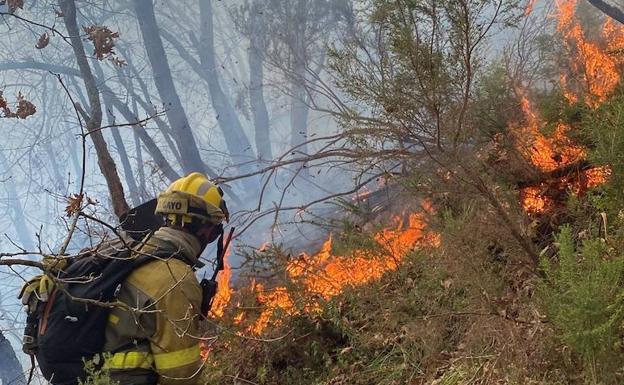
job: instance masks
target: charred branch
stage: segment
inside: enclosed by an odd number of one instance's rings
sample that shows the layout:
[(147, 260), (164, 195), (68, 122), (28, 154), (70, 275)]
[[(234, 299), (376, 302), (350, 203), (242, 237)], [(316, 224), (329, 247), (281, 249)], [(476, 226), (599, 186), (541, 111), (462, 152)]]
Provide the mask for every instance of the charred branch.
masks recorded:
[(582, 161), (575, 162), (552, 171), (539, 174), (536, 178), (522, 181), (518, 183), (518, 187), (522, 188), (538, 186), (543, 183), (546, 183), (559, 180), (563, 178), (566, 178), (573, 174), (574, 174), (594, 168), (587, 160), (580, 160)]

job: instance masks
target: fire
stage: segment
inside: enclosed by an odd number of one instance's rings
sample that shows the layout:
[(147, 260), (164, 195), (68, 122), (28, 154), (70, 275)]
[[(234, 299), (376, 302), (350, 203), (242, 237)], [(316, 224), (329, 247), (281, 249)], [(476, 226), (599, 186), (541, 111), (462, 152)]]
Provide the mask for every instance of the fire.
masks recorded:
[[(407, 227), (402, 219), (395, 218), (396, 226), (390, 229), (384, 229), (375, 234), (374, 238), (381, 251), (376, 255), (370, 255), (370, 251), (356, 250), (350, 257), (332, 255), (332, 239), (331, 235), (316, 255), (304, 255), (290, 262), (286, 268), (289, 279), (294, 283), (302, 286), (307, 298), (303, 311), (316, 312), (320, 310), (318, 302), (321, 299), (329, 299), (339, 294), (346, 288), (361, 285), (378, 279), (386, 272), (397, 268), (403, 256), (417, 245), (438, 246), (440, 241), (438, 235), (424, 232), (424, 214), (410, 214)], [(262, 285), (256, 284), (254, 290), (257, 294), (257, 301), (263, 305), (263, 310), (255, 322), (247, 330), (255, 334), (260, 334), (264, 331), (276, 312), (289, 315), (298, 314), (301, 310), (295, 307), (295, 302), (286, 287), (278, 287), (268, 290)], [(274, 324), (280, 320), (273, 320)]]
[[(624, 29), (607, 17), (600, 33), (605, 42), (603, 47), (599, 43), (588, 40), (579, 20), (576, 16), (577, 0), (556, 0), (557, 31), (563, 38), (564, 47), (570, 53), (569, 70), (560, 74), (559, 79), (564, 96), (571, 105), (582, 99), (589, 107), (596, 108), (613, 92), (620, 82), (619, 68), (624, 62), (622, 55), (614, 55), (624, 50)], [(529, 99), (523, 90), (517, 90), (526, 122), (525, 126), (518, 128), (511, 127), (511, 131), (516, 134), (518, 144), (523, 154), (541, 172), (548, 173), (576, 163), (586, 158), (586, 150), (572, 143), (567, 134), (569, 127), (563, 124), (558, 124), (553, 134), (547, 137), (540, 132), (540, 127), (544, 126), (532, 107)], [(561, 187), (580, 194), (589, 188), (605, 183), (610, 173), (608, 166), (581, 171), (578, 177), (562, 177), (559, 183)], [(542, 213), (555, 204), (552, 199), (544, 195), (546, 188), (543, 184), (537, 187), (527, 187), (521, 191), (522, 205), (528, 213)], [(534, 5), (534, 1), (530, 1), (526, 9), (528, 14)]]
[(530, 213), (541, 213), (545, 211), (547, 207), (550, 207), (553, 203), (551, 199), (541, 193), (541, 189), (538, 187), (527, 187), (521, 191), (521, 197), (524, 209)]
[[(573, 53), (573, 59), (570, 63), (571, 70), (581, 82), (581, 89), (572, 91), (568, 88), (569, 102), (577, 100), (580, 93), (585, 95), (587, 104), (592, 107), (598, 106), (613, 92), (620, 80), (618, 69), (621, 60), (609, 52), (620, 49), (624, 46), (624, 37), (622, 29), (616, 26), (608, 17), (603, 26), (602, 34), (607, 44), (607, 49), (602, 49), (597, 43), (587, 40), (585, 32), (575, 14), (578, 0), (558, 0), (555, 2), (557, 9), (557, 31), (562, 35), (564, 44), (567, 50)], [(568, 87), (565, 83), (564, 90)]]
[(590, 169), (585, 172), (585, 177), (587, 180), (587, 184), (588, 188), (594, 187), (606, 183), (608, 179), (611, 174), (611, 169), (607, 166), (601, 166), (603, 167), (598, 167)]
[(264, 306), (259, 316), (253, 324), (247, 328), (247, 331), (256, 334), (261, 334), (263, 330), (267, 327), (274, 313), (278, 311), (287, 314), (292, 315), (296, 313), (294, 309), (294, 304), (286, 288), (284, 287), (278, 287), (267, 291), (262, 284), (254, 284), (254, 290), (257, 294), (257, 301)]
[[(303, 254), (296, 259), (288, 262), (285, 270), (289, 281), (301, 289), (292, 294), (286, 286), (267, 288), (264, 284), (252, 282), (249, 290), (261, 308), (257, 317), (250, 317), (244, 308), (240, 308), (240, 302), (230, 305), (234, 292), (230, 286), (231, 270), (226, 257), (224, 261), (225, 267), (218, 277), (219, 288), (211, 312), (211, 316), (217, 318), (223, 317), (228, 307), (234, 311), (232, 322), (246, 332), (257, 335), (262, 334), (269, 324), (278, 325), (281, 320), (275, 315), (295, 315), (304, 312), (312, 313), (320, 311), (320, 300), (327, 300), (339, 294), (347, 288), (364, 284), (378, 279), (388, 271), (397, 269), (404, 255), (418, 246), (438, 247), (440, 240), (439, 235), (425, 230), (425, 213), (434, 211), (428, 203), (423, 203), (423, 212), (410, 214), (406, 218), (396, 217), (393, 226), (381, 230), (374, 234), (373, 238), (377, 246), (373, 253), (369, 250), (355, 250), (350, 256), (337, 256), (332, 253), (333, 236), (329, 236), (318, 253), (311, 255)], [(264, 244), (257, 250), (262, 251), (268, 250), (268, 245)], [(203, 348), (204, 358), (208, 355), (210, 348)], [(304, 304), (296, 303), (295, 297), (300, 303), (303, 295)]]
[(228, 260), (230, 252), (229, 246), (224, 255), (224, 270), (220, 272), (217, 278), (218, 287), (210, 313), (212, 317), (220, 318), (224, 315), (225, 309), (229, 303), (232, 295), (232, 290), (230, 287), (230, 281), (232, 273)]

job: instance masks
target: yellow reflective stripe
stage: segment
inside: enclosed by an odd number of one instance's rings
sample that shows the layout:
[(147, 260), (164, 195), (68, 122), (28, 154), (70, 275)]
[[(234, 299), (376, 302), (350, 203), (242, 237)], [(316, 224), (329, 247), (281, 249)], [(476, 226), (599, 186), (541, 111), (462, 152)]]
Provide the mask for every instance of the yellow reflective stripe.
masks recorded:
[(110, 323), (115, 324), (115, 325), (119, 323), (120, 319), (119, 317), (113, 314), (110, 314), (108, 319)]
[(106, 359), (103, 369), (137, 369), (135, 368), (151, 369), (153, 365), (154, 359), (151, 353), (147, 352), (119, 352)]
[(195, 363), (201, 359), (199, 345), (195, 345), (189, 348), (165, 353), (154, 354), (155, 367), (159, 370), (165, 370), (178, 368)]

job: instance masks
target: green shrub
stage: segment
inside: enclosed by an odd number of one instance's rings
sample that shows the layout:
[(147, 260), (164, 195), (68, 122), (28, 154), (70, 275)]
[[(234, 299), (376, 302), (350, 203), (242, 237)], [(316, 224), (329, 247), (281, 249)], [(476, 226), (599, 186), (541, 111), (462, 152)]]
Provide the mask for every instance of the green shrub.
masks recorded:
[(553, 324), (561, 340), (577, 354), (586, 369), (586, 380), (590, 383), (619, 383), (616, 378), (616, 372), (624, 363), (621, 353), (621, 337), (620, 332), (624, 315), (624, 294), (622, 286), (624, 259), (621, 255), (609, 256), (608, 247), (603, 239), (586, 240), (577, 248), (570, 227), (564, 227), (555, 239), (559, 249), (557, 264), (543, 258), (542, 265), (547, 278), (538, 286), (538, 292), (547, 312), (549, 321)]

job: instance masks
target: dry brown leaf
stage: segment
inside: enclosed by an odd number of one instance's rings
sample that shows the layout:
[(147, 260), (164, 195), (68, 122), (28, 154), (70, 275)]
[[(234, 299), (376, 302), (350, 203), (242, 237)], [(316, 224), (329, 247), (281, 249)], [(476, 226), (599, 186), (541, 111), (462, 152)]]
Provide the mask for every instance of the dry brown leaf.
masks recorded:
[(35, 48), (40, 49), (42, 49), (46, 47), (49, 43), (49, 36), (47, 32), (44, 32), (40, 37), (37, 42), (35, 46)]
[(69, 218), (70, 217), (81, 210), (82, 201), (83, 199), (83, 195), (81, 194), (72, 194), (67, 198), (68, 204), (65, 209), (66, 214)]
[(2, 91), (0, 91), (0, 109), (4, 110), (5, 109), (8, 107), (7, 104), (6, 100), (4, 99)]
[(108, 27), (92, 25), (88, 27), (83, 27), (83, 29), (88, 36), (87, 39), (93, 43), (94, 47), (94, 55), (98, 60), (102, 60), (114, 54), (114, 46), (115, 44), (114, 39), (119, 38), (119, 33), (111, 31)]
[(9, 118), (14, 118), (25, 119), (30, 116), (36, 113), (36, 106), (31, 102), (25, 99), (21, 93), (22, 92), (18, 93), (17, 99), (18, 103), (16, 111), (12, 111), (7, 102), (4, 98), (1, 91), (0, 94), (0, 111), (2, 114), (0, 117)]
[(36, 106), (31, 102), (25, 99), (20, 95), (18, 99), (18, 106), (17, 110), (15, 114), (17, 118), (24, 119), (36, 113)]

